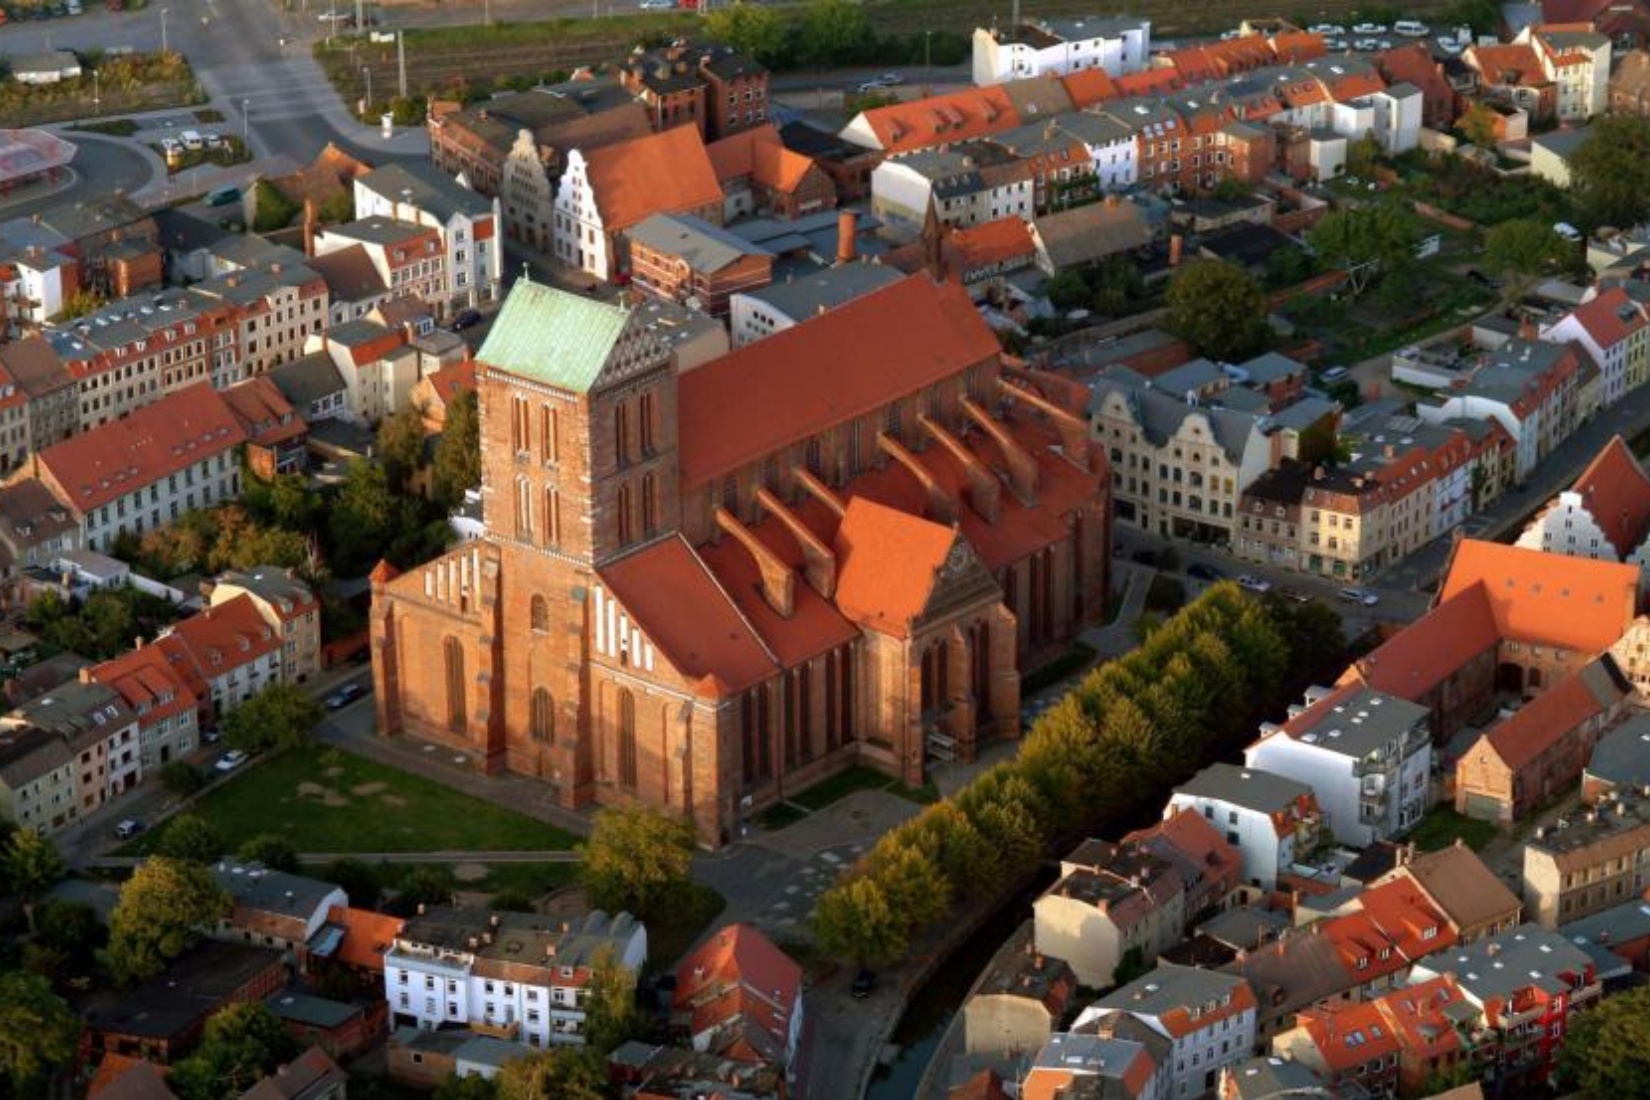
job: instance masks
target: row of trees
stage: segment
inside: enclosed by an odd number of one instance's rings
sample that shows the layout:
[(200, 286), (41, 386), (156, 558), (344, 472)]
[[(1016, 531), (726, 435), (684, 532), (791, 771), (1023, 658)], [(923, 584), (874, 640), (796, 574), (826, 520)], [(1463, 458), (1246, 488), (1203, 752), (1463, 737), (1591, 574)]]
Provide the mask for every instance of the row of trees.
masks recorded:
[(936, 804), (882, 838), (858, 865), (820, 899), (814, 927), (820, 947), (835, 956), (867, 963), (904, 955), (913, 937), (964, 902), (997, 894), (1057, 840), (1113, 823), (1166, 789), (1224, 746), (1248, 735), (1259, 715), (1279, 711), (1301, 684), (1291, 673), (1309, 678), (1344, 649), (1338, 620), (1328, 609), (1278, 600), (1254, 601), (1230, 584), (1216, 585), (1156, 630), (1126, 657), (1099, 667), (1033, 725), (1016, 758), (984, 773), (952, 799)]
[(951, 66), (967, 59), (970, 44), (966, 36), (948, 31), (899, 37), (877, 35), (863, 5), (852, 0), (812, 0), (795, 13), (752, 2), (739, 2), (713, 11), (706, 19), (706, 38), (729, 44), (775, 69), (803, 66), (831, 67), (843, 65), (928, 63)]

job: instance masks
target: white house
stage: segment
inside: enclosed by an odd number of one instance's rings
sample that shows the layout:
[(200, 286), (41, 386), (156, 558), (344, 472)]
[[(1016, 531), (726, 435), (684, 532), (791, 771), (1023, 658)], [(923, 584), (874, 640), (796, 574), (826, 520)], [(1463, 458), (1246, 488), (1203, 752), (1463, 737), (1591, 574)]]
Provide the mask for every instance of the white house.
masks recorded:
[(1557, 25), (1528, 25), (1516, 36), (1515, 43), (1531, 45), (1545, 73), (1558, 87), (1557, 115), (1560, 120), (1585, 119), (1604, 112), (1608, 105), (1608, 84), (1612, 62), (1612, 46), (1609, 38), (1590, 29), (1569, 24)]
[(1034, 184), (1029, 171), (1019, 169), (1014, 155), (992, 142), (970, 142), (944, 149), (928, 149), (884, 161), (871, 172), (872, 211), (880, 221), (923, 225), (931, 203), (940, 221), (947, 225), (965, 227), (1016, 215), (1029, 220), (1036, 211)]
[(1275, 888), (1278, 875), (1315, 847), (1322, 817), (1312, 788), (1303, 782), (1263, 770), (1218, 763), (1204, 769), (1174, 791), (1165, 810), (1165, 818), (1186, 807), (1202, 814), (1244, 858), (1244, 878), (1252, 885), (1268, 890)]
[(1087, 149), (1099, 189), (1106, 192), (1126, 190), (1138, 181), (1138, 144), (1134, 129), (1123, 120), (1106, 113), (1091, 111), (1077, 111), (1060, 117), (1054, 124), (1060, 131), (1081, 141)]
[(1541, 339), (1556, 343), (1574, 341), (1584, 349), (1600, 373), (1600, 408), (1612, 406), (1630, 390), (1642, 384), (1650, 361), (1650, 313), (1620, 286), (1601, 291), (1556, 322), (1542, 327), (1540, 333)]
[(493, 1036), (537, 1047), (584, 1043), (585, 999), (590, 976), (601, 955), (609, 951), (615, 964), (635, 974), (647, 960), (646, 928), (626, 912), (610, 916), (598, 909), (576, 922), (557, 922), (538, 914), (497, 913), (437, 907), (408, 920), (385, 954), (384, 989), (395, 1023), (426, 1029), (467, 1026)]
[(1426, 813), (1432, 753), (1427, 708), (1353, 683), (1328, 693), (1308, 693), (1308, 703), (1281, 726), (1264, 727), (1260, 738), (1245, 750), (1245, 765), (1304, 783), (1313, 791), (1326, 824), (1339, 842), (1359, 847), (1398, 836), (1413, 826)]
[(281, 636), (265, 621), (251, 597), (244, 595), (205, 609), (164, 629), (154, 642), (170, 660), (181, 664), (206, 689), (210, 715), (222, 716), (272, 685), (286, 680)]
[(977, 28), (973, 36), (973, 81), (982, 87), (1047, 74), (1062, 76), (1085, 69), (1100, 68), (1115, 76), (1142, 70), (1149, 62), (1151, 25), (1148, 20), (1117, 16), (1031, 20), (1006, 30)]
[(1447, 396), (1419, 401), (1415, 411), (1424, 422), (1438, 425), (1455, 418), (1498, 421), (1515, 443), (1515, 476), (1522, 482), (1540, 461), (1573, 431), (1578, 421), (1578, 354), (1567, 345), (1514, 337), (1499, 347), (1488, 364), (1478, 370), (1466, 385), (1450, 392)]
[(334, 908), (348, 908), (348, 896), (343, 887), (304, 876), (271, 870), (255, 862), (225, 861), (213, 866), (212, 873), (219, 886), (232, 898), (233, 907), (213, 932), (216, 938), (273, 948), (296, 955), (301, 954), (322, 933)]
[(1516, 542), (1517, 547), (1603, 561), (1650, 564), (1650, 479), (1620, 436), (1613, 438), (1567, 491), (1563, 491), (1527, 525)]
[(1368, 96), (1375, 109), (1375, 137), (1387, 155), (1396, 156), (1419, 146), (1423, 118), (1424, 96), (1419, 88), (1407, 82), (1398, 82)]
[(82, 69), (76, 54), (68, 50), (55, 50), (44, 53), (13, 57), (10, 63), (11, 76), (19, 83), (36, 85), (55, 84), (82, 76)]
[(1256, 1038), (1256, 998), (1246, 980), (1234, 974), (1161, 962), (1155, 969), (1113, 991), (1083, 1011), (1072, 1026), (1073, 1032), (1088, 1032), (1111, 1016), (1124, 1015), (1134, 1018), (1170, 1042), (1170, 1074), (1163, 1094), (1166, 1100), (1191, 1100), (1214, 1092), (1221, 1069), (1249, 1058)]
[(497, 299), (502, 284), (503, 264), (500, 199), (483, 196), (456, 181), (428, 162), (390, 163), (353, 180), (356, 218), (379, 216), (408, 220), (438, 230), (445, 252), (446, 295), (444, 303), (435, 303), (446, 311), (454, 311)]

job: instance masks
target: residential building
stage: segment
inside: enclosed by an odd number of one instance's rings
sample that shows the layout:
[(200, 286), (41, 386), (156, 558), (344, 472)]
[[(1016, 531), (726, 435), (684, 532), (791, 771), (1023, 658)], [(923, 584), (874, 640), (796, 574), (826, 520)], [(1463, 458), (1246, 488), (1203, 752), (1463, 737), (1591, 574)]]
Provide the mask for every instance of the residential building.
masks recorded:
[(1319, 1074), (1302, 1063), (1275, 1057), (1255, 1057), (1243, 1063), (1223, 1068), (1217, 1088), (1218, 1100), (1281, 1100), (1285, 1097), (1296, 1097), (1305, 1100), (1351, 1100), (1363, 1094), (1356, 1090), (1343, 1090), (1331, 1088)]
[(797, 325), (811, 318), (901, 281), (905, 276), (897, 268), (865, 262), (853, 262), (822, 269), (817, 272), (733, 294), (729, 300), (729, 316), (733, 347), (740, 347)]
[(1422, 94), (1422, 124), (1431, 129), (1442, 130), (1452, 125), (1456, 116), (1456, 95), (1440, 61), (1436, 59), (1426, 43), (1411, 43), (1387, 50), (1377, 56), (1376, 63), (1384, 79), (1391, 85), (1406, 83), (1416, 87)]
[(82, 542), (79, 525), (64, 504), (37, 478), (21, 477), (0, 488), (0, 562), (5, 562), (0, 574), (0, 605), (15, 607), (25, 603), (26, 580), (32, 571), (48, 566), (63, 554), (81, 550)]
[(23, 828), (31, 828), (45, 836), (75, 822), (79, 815), (74, 754), (61, 737), (35, 730), (18, 727), (0, 730), (0, 812)]
[[(22, 327), (43, 325), (61, 312), (77, 290), (77, 267), (73, 257), (58, 249), (44, 244), (14, 245), (0, 233), (0, 330), (10, 336)], [(29, 131), (51, 142), (59, 141), (40, 131)], [(67, 159), (73, 147), (61, 141)], [(12, 136), (18, 131), (7, 131)]]
[(1473, 1058), (1487, 1096), (1512, 1096), (1550, 1080), (1555, 1060), (1575, 1016), (1593, 1006), (1602, 994), (1594, 960), (1583, 950), (1555, 932), (1526, 923), (1513, 930), (1417, 962), (1412, 975), (1417, 982), (1450, 976), (1473, 1014), (1456, 1016), (1474, 1038)]
[(1530, 140), (1530, 170), (1532, 175), (1548, 182), (1561, 189), (1569, 189), (1572, 181), (1570, 160), (1574, 153), (1591, 136), (1584, 126), (1554, 130), (1533, 136)]
[(170, 762), (187, 758), (199, 743), (199, 712), (204, 701), (195, 694), (190, 678), (172, 664), (163, 648), (138, 640), (136, 645), (125, 653), (89, 668), (90, 678), (115, 690), (136, 716), (142, 771), (154, 772)]
[(1642, 304), (1619, 286), (1596, 292), (1590, 299), (1555, 323), (1541, 327), (1541, 339), (1558, 343), (1573, 341), (1580, 345), (1598, 369), (1601, 377), (1600, 407), (1611, 407), (1628, 392), (1644, 384), (1650, 377), (1650, 315)]
[(1012, 129), (1023, 121), (1004, 86), (993, 85), (876, 107), (859, 113), (839, 133), (845, 142), (895, 157), (927, 148), (940, 148)]
[(238, 372), (230, 378), (231, 383), (264, 374), (276, 366), (300, 357), (306, 337), (323, 329), (328, 322), (330, 305), (328, 281), (315, 269), (274, 260), (257, 267), (230, 271), (192, 285), (192, 292), (228, 305), (237, 328)]
[(306, 352), (302, 358), (271, 371), (270, 378), (294, 409), (298, 416), (309, 425), (345, 414), (349, 411), (349, 390), (334, 358), (327, 350)]
[[(368, 318), (332, 327), (306, 345), (307, 354), (326, 354), (344, 385), (344, 406), (340, 417), (373, 425), (401, 409), (410, 408), (412, 390), (420, 378), (420, 354), (411, 344), (406, 333)], [(329, 389), (330, 378), (317, 367), (316, 390)], [(325, 395), (336, 401), (336, 394)]]
[(1558, 87), (1549, 74), (1539, 53), (1529, 41), (1504, 44), (1480, 44), (1467, 47), (1461, 57), (1463, 64), (1476, 74), (1478, 88), (1487, 99), (1519, 109), (1535, 119), (1555, 119), (1558, 111)]
[(1051, 74), (1065, 76), (1095, 67), (1115, 76), (1142, 70), (1149, 64), (1151, 21), (1122, 16), (1031, 20), (1003, 30), (976, 28), (973, 34), (973, 82), (981, 86), (999, 85), (1015, 79)]
[(708, 144), (706, 151), (724, 193), (724, 219), (730, 221), (744, 214), (766, 214), (793, 219), (833, 208), (837, 201), (837, 187), (831, 176), (809, 156), (786, 146), (777, 129), (770, 122)]
[(321, 602), (306, 583), (298, 579), (292, 570), (266, 566), (258, 566), (246, 571), (229, 570), (215, 578), (209, 597), (210, 606), (218, 606), (244, 595), (250, 599), (260, 615), (280, 636), (282, 656), (282, 681), (300, 684), (321, 671)]
[(426, 433), (437, 434), (444, 430), (449, 411), (457, 400), (464, 395), (474, 395), (476, 388), (474, 361), (467, 359), (425, 374), (414, 387), (411, 399), (413, 407), (420, 408)]
[(1574, 789), (1601, 734), (1623, 712), (1634, 689), (1607, 652), (1591, 663), (1553, 684), (1514, 713), (1493, 723), (1458, 759), (1455, 770), (1455, 806), (1458, 813), (1506, 824), (1517, 821)]
[(1650, 782), (1650, 716), (1636, 715), (1604, 732), (1595, 745), (1582, 777), (1582, 795), (1587, 804), (1597, 804), (1611, 800), (1615, 796), (1643, 790)]
[[(1221, 832), (1206, 817), (1191, 809), (1172, 812), (1153, 824), (1125, 835), (1121, 844), (1155, 855), (1176, 867), (1186, 892), (1185, 911), (1188, 921), (1213, 910), (1223, 910), (1243, 883), (1243, 862), (1241, 852), (1225, 840)], [(1062, 874), (1070, 874), (1074, 864), (1062, 863)], [(1078, 859), (1076, 852), (1068, 860)]]
[(396, 1025), (411, 1024), (423, 1030), (464, 1025), (484, 1035), (539, 1047), (583, 1043), (586, 988), (594, 966), (609, 952), (615, 965), (636, 974), (647, 957), (647, 930), (626, 912), (611, 916), (597, 909), (577, 923), (548, 921), (536, 914), (497, 913), (434, 906), (407, 921), (384, 956), (384, 992)]
[(1254, 1048), (1256, 1003), (1253, 992), (1242, 978), (1224, 973), (1162, 963), (1148, 973), (1106, 995), (1079, 1014), (1072, 1028), (1078, 1032), (1113, 1015), (1130, 1016), (1170, 1042), (1170, 1054), (1163, 1068), (1168, 1076), (1161, 1093), (1165, 1100), (1188, 1100), (1214, 1092), (1222, 1068), (1244, 1061)]
[(1038, 951), (1065, 961), (1083, 985), (1099, 989), (1111, 985), (1126, 957), (1135, 968), (1158, 955), (1182, 937), (1189, 914), (1186, 908), (1187, 887), (1175, 865), (1143, 848), (1098, 844), (1092, 841), (1083, 846), (1090, 854), (1079, 853), (1084, 863), (1072, 867), (1034, 902), (1034, 940)]
[(1562, 491), (1528, 522), (1515, 544), (1531, 550), (1608, 562), (1626, 562), (1644, 566), (1650, 562), (1650, 479), (1621, 436), (1615, 436), (1582, 472), (1570, 489)]
[(259, 477), (270, 480), (282, 475), (299, 473), (307, 464), (308, 427), (276, 384), (269, 377), (257, 376), (221, 392), (221, 396), (240, 424), (246, 439), (242, 457), (247, 468)]
[[(966, 227), (1012, 215), (1028, 218), (1039, 209), (1034, 205), (1034, 183), (1032, 165), (997, 143), (983, 139), (960, 143), (944, 149), (926, 149), (883, 161), (871, 174), (872, 212), (881, 222), (921, 226), (932, 208), (941, 224)], [(1085, 155), (1080, 167), (1088, 167)]]
[(1516, 476), (1521, 482), (1550, 451), (1571, 434), (1580, 421), (1578, 395), (1581, 352), (1572, 344), (1550, 344), (1518, 337), (1500, 345), (1466, 385), (1447, 397), (1419, 401), (1416, 412), (1425, 423), (1438, 424), (1454, 418), (1496, 419), (1513, 439), (1517, 447)]
[(685, 1026), (694, 1049), (721, 1058), (774, 1066), (794, 1084), (804, 1024), (803, 969), (751, 924), (738, 923), (724, 927), (680, 962), (672, 1011)]
[(240, 493), (238, 453), (247, 436), (227, 402), (205, 381), (146, 405), (93, 431), (86, 431), (38, 452), (31, 461), (31, 471), (67, 508), (79, 526), (86, 548), (106, 550), (121, 533), (140, 534), (174, 522), (185, 511), (235, 499)]
[(233, 908), (211, 931), (214, 937), (277, 950), (300, 972), (305, 970), (310, 950), (326, 950), (325, 942), (332, 934), (329, 928), (330, 913), (334, 906), (348, 907), (348, 896), (341, 887), (301, 875), (268, 869), (257, 863), (224, 860), (212, 866), (211, 872), (217, 883), (232, 899)]
[(553, 236), (556, 256), (561, 262), (610, 281), (629, 268), (625, 233), (653, 214), (689, 214), (717, 226), (722, 222), (723, 194), (713, 166), (696, 127), (681, 127), (587, 150), (573, 149), (557, 190)]
[(1278, 876), (1316, 847), (1323, 818), (1311, 786), (1258, 769), (1218, 763), (1205, 768), (1172, 792), (1165, 814), (1184, 808), (1192, 808), (1209, 820), (1242, 855), (1247, 883), (1268, 891), (1276, 885)]
[(1368, 1095), (1396, 1095), (1411, 1099), (1426, 1096), (1431, 1081), (1470, 1063), (1471, 1050), (1456, 1017), (1472, 1009), (1450, 976), (1420, 981), (1364, 1002), (1324, 1004), (1301, 1011), (1293, 1027), (1272, 1040), (1273, 1061), (1309, 1070), (1338, 1092), (1348, 1089), (1363, 1090)]
[(1649, 898), (1641, 896), (1560, 927), (1560, 934), (1594, 956), (1600, 968), (1600, 977), (1607, 980), (1621, 977), (1629, 969), (1642, 973), (1650, 969), (1650, 909)]
[(1078, 979), (1064, 960), (1049, 956), (1028, 946), (1026, 952), (1013, 954), (981, 979), (963, 1006), (964, 1054), (973, 1055), (1020, 1057), (1042, 1049), (1053, 1037), (1066, 1016), (1078, 987)]
[(1526, 917), (1547, 928), (1557, 928), (1642, 895), (1650, 884), (1650, 804), (1634, 794), (1561, 818), (1556, 826), (1540, 827), (1525, 845), (1522, 876)]
[(1309, 691), (1304, 707), (1292, 707), (1289, 719), (1280, 726), (1263, 727), (1261, 736), (1244, 751), (1245, 765), (1306, 784), (1314, 791), (1326, 825), (1339, 842), (1360, 848), (1401, 835), (1419, 821), (1428, 808), (1432, 742), (1425, 707), (1353, 684), (1333, 689)]
[(1159, 1056), (1165, 1046), (1154, 1031), (1149, 1038), (1117, 1038), (1072, 1031), (1051, 1035), (1024, 1074), (1018, 1095), (1023, 1100), (1053, 1100), (1085, 1094), (1115, 1096), (1120, 1100), (1164, 1100), (1171, 1095), (1171, 1069)]
[(619, 74), (620, 84), (648, 108), (653, 130), (664, 131), (683, 124), (691, 124), (703, 140), (715, 141), (768, 123), (768, 69), (742, 53), (720, 44), (693, 45), (679, 41), (654, 50), (635, 49)]
[(36, 334), (21, 339), (0, 343), (0, 365), (25, 397), (26, 447), (27, 451), (40, 451), (80, 429), (80, 413), (77, 384), (49, 340)]
[(498, 298), (503, 276), (500, 198), (489, 198), (463, 185), (432, 164), (399, 162), (384, 165), (353, 180), (356, 218), (386, 217), (398, 222), (402, 219), (437, 230), (445, 252), (443, 269), (447, 282), (443, 296), (424, 299), (445, 315)]
[(773, 254), (699, 218), (683, 215), (654, 214), (629, 231), (631, 275), (634, 285), (643, 291), (676, 303), (690, 303), (711, 315), (726, 315), (732, 295), (766, 286), (772, 281)]
[(242, 1100), (345, 1100), (349, 1077), (320, 1046), (312, 1046), (301, 1055), (261, 1079), (242, 1095)]
[(1110, 193), (1100, 202), (1040, 215), (1030, 219), (1030, 230), (1036, 249), (1036, 266), (1046, 274), (1050, 275), (1096, 263), (1109, 256), (1139, 250), (1151, 242), (1152, 234), (1140, 205)]
[(118, 693), (91, 679), (83, 668), (80, 679), (57, 685), (46, 695), (22, 703), (0, 719), (0, 728), (39, 732), (62, 741), (72, 758), (75, 798), (78, 816), (89, 814), (109, 800), (135, 787), (142, 777), (138, 717)]
[(1458, 840), (1455, 844), (1428, 852), (1417, 852), (1413, 844), (1399, 847), (1397, 867), (1374, 880), (1374, 886), (1402, 879), (1417, 887), (1457, 931), (1459, 942), (1470, 943), (1511, 929), (1521, 922), (1522, 910), (1521, 901), (1472, 850)]
[(364, 318), (381, 303), (391, 299), (393, 291), (364, 245), (351, 243), (307, 259), (306, 265), (321, 275), (328, 288), (329, 307), (328, 326), (336, 326)]
[[(986, 739), (1018, 729), (1021, 655), (1048, 651), (1103, 603), (1109, 534), (1105, 476), (1063, 391), (1048, 399), (1003, 376), (999, 344), (959, 284), (916, 275), (707, 363), (679, 372), (644, 312), (519, 280), (476, 360), (483, 440), (482, 534), (418, 570), (374, 581), (372, 625), (378, 727), (448, 744), (487, 772), (514, 771), (552, 783), (564, 805), (636, 800), (689, 815), (705, 844), (725, 843), (747, 819), (800, 785), (858, 763), (920, 782), (930, 759), (971, 758)], [(673, 700), (669, 714), (645, 708), (646, 691)], [(990, 409), (1023, 409), (1010, 423)]]
[(1513, 41), (1531, 46), (1545, 74), (1556, 85), (1556, 113), (1559, 120), (1586, 119), (1604, 112), (1609, 104), (1612, 45), (1609, 38), (1584, 25), (1558, 24), (1543, 24), (1525, 27)]
[[(440, 229), (409, 220), (405, 221), (387, 216), (369, 216), (341, 225), (322, 228), (314, 237), (315, 256), (320, 258), (337, 251), (359, 247), (391, 298), (413, 296), (444, 313), (451, 305), (454, 276), (447, 271), (448, 248)], [(305, 351), (312, 350), (312, 336), (306, 340)]]
[(153, 643), (182, 671), (200, 704), (199, 717), (209, 721), (232, 710), (273, 683), (285, 681), (282, 642), (275, 629), (265, 622), (251, 595), (241, 595), (204, 609), (163, 629)]

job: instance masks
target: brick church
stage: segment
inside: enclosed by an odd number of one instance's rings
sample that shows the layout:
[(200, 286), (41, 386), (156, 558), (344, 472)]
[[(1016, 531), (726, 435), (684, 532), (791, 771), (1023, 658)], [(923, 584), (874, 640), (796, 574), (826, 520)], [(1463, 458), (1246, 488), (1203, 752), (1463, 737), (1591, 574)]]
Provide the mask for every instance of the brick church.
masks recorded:
[(962, 285), (922, 273), (689, 371), (680, 371), (634, 311), (523, 280), (514, 287), (478, 357), (485, 534), (402, 576), (381, 565), (373, 576), (372, 643), (379, 726), (462, 750), (482, 768), (543, 778), (567, 807), (639, 801), (690, 815), (704, 844), (725, 843), (751, 815), (828, 774), (863, 763), (918, 785), (930, 760), (972, 757), (983, 739), (1019, 734), (1020, 666), (1056, 648), (1105, 608), (1110, 531), (1108, 474), (1068, 384), (1006, 362)]

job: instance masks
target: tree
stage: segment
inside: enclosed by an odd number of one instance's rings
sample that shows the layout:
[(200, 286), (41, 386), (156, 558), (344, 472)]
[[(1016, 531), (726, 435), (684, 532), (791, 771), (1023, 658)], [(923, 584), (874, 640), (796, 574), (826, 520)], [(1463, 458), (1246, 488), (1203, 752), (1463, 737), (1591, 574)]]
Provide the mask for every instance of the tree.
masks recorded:
[(60, 988), (85, 988), (84, 980), (96, 974), (99, 950), (107, 943), (107, 929), (100, 921), (96, 910), (86, 904), (50, 898), (39, 906), (36, 914), (39, 930), (34, 941), (25, 947), (24, 968), (41, 975)]
[(1408, 287), (1403, 277), (1415, 264), (1414, 250), (1421, 236), (1413, 212), (1395, 202), (1385, 202), (1374, 205), (1354, 207), (1333, 212), (1322, 219), (1309, 231), (1308, 240), (1321, 261), (1345, 267), (1349, 273), (1349, 287), (1354, 295), (1360, 294), (1378, 278), (1385, 287), (1407, 293)]
[(901, 956), (909, 944), (908, 929), (892, 910), (886, 895), (876, 881), (864, 875), (859, 875), (837, 885), (821, 896), (813, 918), (815, 936), (820, 947), (830, 956), (852, 960), (860, 966), (887, 961)]
[(253, 189), (253, 201), (254, 215), (252, 228), (257, 232), (264, 233), (284, 228), (297, 216), (301, 208), (266, 180), (259, 179)]
[(74, 1055), (80, 1028), (80, 1022), (44, 977), (28, 973), (0, 972), (0, 1080), (10, 1084), (10, 1094), (18, 1097), (47, 1095), (52, 1091), (45, 1087), (46, 1080), (56, 1068), (68, 1063)]
[(1495, 135), (1497, 116), (1485, 103), (1474, 101), (1463, 112), (1457, 121), (1457, 127), (1468, 143), (1480, 149), (1493, 149), (1496, 143)]
[(1136, 945), (1125, 950), (1114, 970), (1111, 983), (1115, 986), (1124, 985), (1145, 973), (1150, 969), (1146, 964), (1141, 947)]
[(121, 890), (117, 903), (110, 917), (110, 967), (123, 982), (134, 983), (156, 975), (195, 941), (198, 928), (213, 926), (232, 909), (230, 896), (217, 884), (206, 867), (198, 863), (156, 855), (142, 863)]
[(334, 550), (334, 565), (342, 575), (355, 575), (371, 562), (384, 555), (384, 550), (400, 531), (406, 502), (392, 491), (384, 464), (355, 461), (349, 465), (342, 487), (333, 498), (328, 514), (328, 530)]
[(496, 1078), (498, 1100), (605, 1100), (608, 1095), (608, 1077), (605, 1064), (600, 1054), (586, 1046), (565, 1046), (530, 1053), (506, 1063)]
[(1611, 114), (1595, 118), (1587, 127), (1587, 137), (1570, 156), (1570, 187), (1579, 221), (1590, 231), (1603, 226), (1629, 227), (1643, 221), (1650, 212), (1650, 122), (1635, 115)]
[(330, 862), (323, 867), (319, 876), (321, 880), (338, 886), (344, 890), (352, 907), (369, 909), (377, 907), (382, 891), (382, 882), (377, 869), (361, 860), (345, 857)]
[(203, 818), (194, 814), (180, 814), (169, 822), (155, 846), (156, 854), (179, 860), (188, 860), (203, 864), (213, 863), (226, 852), (227, 845), (215, 827)]
[(233, 747), (252, 753), (268, 750), (283, 750), (301, 747), (312, 742), (314, 728), (323, 717), (322, 708), (311, 695), (295, 684), (277, 682), (272, 684), (225, 715), (222, 724), (225, 739)]
[(1259, 284), (1240, 266), (1221, 260), (1195, 260), (1181, 267), (1171, 279), (1166, 297), (1169, 329), (1195, 347), (1199, 353), (1216, 360), (1239, 361), (1262, 351), (1267, 341), (1267, 300)]
[(1057, 310), (1068, 310), (1085, 305), (1089, 300), (1090, 292), (1087, 284), (1081, 275), (1074, 271), (1069, 270), (1061, 272), (1050, 279), (1045, 289), (1050, 302)]
[(803, 14), (799, 37), (799, 52), (811, 63), (843, 63), (863, 60), (874, 42), (874, 35), (864, 8), (853, 0), (811, 0)]
[(449, 867), (416, 867), (403, 878), (397, 890), (397, 900), (401, 908), (411, 911), (422, 905), (451, 905), (456, 884), (454, 875)]
[(1535, 276), (1567, 262), (1571, 257), (1571, 247), (1545, 222), (1527, 218), (1509, 220), (1490, 227), (1486, 232), (1483, 253), (1486, 264), (1509, 275)]
[(450, 507), (462, 499), (465, 490), (478, 486), (481, 480), (478, 401), (474, 391), (465, 391), (457, 396), (448, 406), (442, 432), (436, 447), (434, 459), (434, 484), (436, 497)]
[(589, 842), (582, 846), (584, 884), (594, 905), (609, 911), (626, 910), (645, 920), (655, 919), (667, 912), (673, 900), (679, 900), (690, 886), (694, 835), (692, 825), (685, 819), (643, 806), (604, 809), (596, 814)]
[(1647, 1100), (1650, 1096), (1650, 987), (1641, 987), (1606, 998), (1591, 1010), (1572, 1018), (1560, 1055), (1559, 1068), (1567, 1087), (1576, 1088), (1589, 1097), (1617, 1100)]
[(425, 433), (423, 419), (423, 411), (420, 407), (401, 409), (383, 420), (378, 429), (377, 443), (387, 471), (390, 484), (398, 491), (405, 492), (410, 481), (424, 465)]
[(271, 870), (294, 873), (298, 870), (298, 854), (292, 842), (283, 835), (272, 833), (263, 833), (249, 839), (240, 846), (236, 853), (236, 860), (260, 864)]
[(176, 760), (162, 766), (159, 775), (160, 782), (167, 792), (177, 797), (183, 798), (198, 792), (205, 784), (205, 778), (200, 770), (186, 761)]
[(611, 946), (604, 946), (597, 950), (586, 987), (584, 1039), (589, 1048), (604, 1055), (629, 1040), (642, 1034), (645, 1025), (636, 1005), (636, 974), (623, 966)]
[(730, 6), (717, 8), (705, 20), (707, 38), (724, 43), (764, 63), (770, 63), (784, 55), (787, 43), (787, 25), (777, 11), (759, 3), (738, 2)]
[(288, 1032), (285, 1023), (260, 1001), (231, 1004), (207, 1020), (201, 1042), (194, 1053), (174, 1066), (167, 1083), (182, 1100), (224, 1100), (241, 1095), (264, 1076), (271, 1073), (299, 1053), (298, 1045)]
[(1365, 180), (1373, 179), (1383, 151), (1379, 142), (1367, 132), (1365, 136), (1350, 143), (1347, 151), (1346, 166), (1348, 172)]
[(66, 874), (66, 867), (53, 841), (26, 827), (14, 832), (7, 842), (4, 854), (4, 876), (12, 892), (16, 894), (21, 902), (31, 935), (36, 931), (35, 916), (36, 903)]
[(498, 1100), (498, 1084), (494, 1079), (483, 1077), (478, 1074), (471, 1074), (461, 1077), (455, 1074), (445, 1079), (437, 1087), (432, 1095), (432, 1100)]

